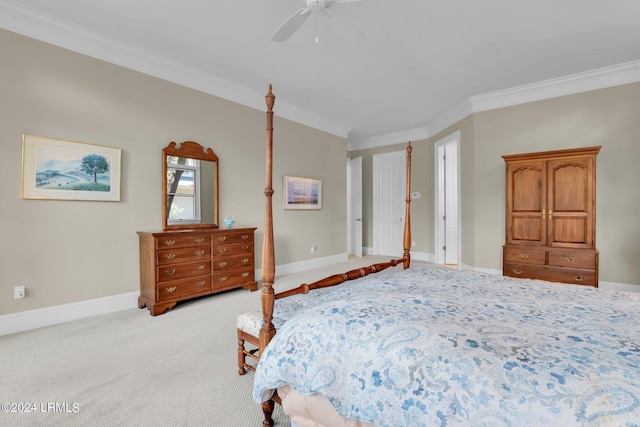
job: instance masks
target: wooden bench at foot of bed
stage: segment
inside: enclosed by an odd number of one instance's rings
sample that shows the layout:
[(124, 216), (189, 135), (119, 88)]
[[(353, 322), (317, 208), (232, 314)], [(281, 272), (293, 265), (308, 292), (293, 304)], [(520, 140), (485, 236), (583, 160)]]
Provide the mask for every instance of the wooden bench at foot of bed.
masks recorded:
[[(247, 363), (247, 357), (259, 362), (259, 335), (261, 326), (263, 321), (262, 312), (259, 310), (241, 314), (237, 319), (238, 357), (238, 371), (239, 375), (244, 375), (247, 370), (255, 372), (255, 366)], [(248, 343), (254, 348), (247, 348)]]

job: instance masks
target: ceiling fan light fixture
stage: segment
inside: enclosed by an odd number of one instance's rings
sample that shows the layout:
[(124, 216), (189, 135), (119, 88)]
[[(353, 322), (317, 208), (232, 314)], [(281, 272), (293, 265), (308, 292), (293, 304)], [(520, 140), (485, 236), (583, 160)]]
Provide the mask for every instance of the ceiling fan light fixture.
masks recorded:
[(312, 12), (316, 12), (316, 43), (319, 42), (317, 17), (318, 13), (322, 12), (330, 16), (334, 15), (329, 9), (333, 4), (357, 2), (363, 0), (304, 0), (305, 7), (302, 8), (296, 12), (281, 25), (272, 36), (271, 41), (284, 42), (302, 26)]

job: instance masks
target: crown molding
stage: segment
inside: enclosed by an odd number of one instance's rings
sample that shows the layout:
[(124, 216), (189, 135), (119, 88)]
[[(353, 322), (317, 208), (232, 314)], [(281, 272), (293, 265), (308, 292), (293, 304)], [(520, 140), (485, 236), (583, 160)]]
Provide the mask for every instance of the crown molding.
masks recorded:
[(601, 68), (543, 81), (471, 97), (469, 99), (473, 107), (473, 112), (479, 112), (564, 96), (626, 84), (640, 81), (640, 60), (629, 62)]
[(472, 103), (468, 98), (466, 100), (460, 103), (427, 125), (428, 132), (430, 136), (433, 136), (450, 126), (460, 121), (474, 112)]
[(638, 60), (552, 79), (471, 97), (461, 103), (427, 125), (428, 130), (430, 135), (434, 135), (470, 115), (476, 112), (486, 111), (511, 106), (606, 88), (640, 81), (640, 60)]
[[(148, 51), (72, 24), (13, 1), (0, 0), (0, 27), (13, 32), (79, 53), (171, 82), (262, 111), (265, 107), (263, 94), (214, 75), (180, 63)], [(285, 101), (278, 101), (278, 116), (342, 137), (347, 138), (350, 127), (310, 112)]]
[(414, 141), (426, 139), (430, 136), (426, 127), (422, 127), (391, 133), (355, 140), (347, 140), (347, 151), (353, 151), (373, 148), (400, 143), (405, 143), (409, 141)]

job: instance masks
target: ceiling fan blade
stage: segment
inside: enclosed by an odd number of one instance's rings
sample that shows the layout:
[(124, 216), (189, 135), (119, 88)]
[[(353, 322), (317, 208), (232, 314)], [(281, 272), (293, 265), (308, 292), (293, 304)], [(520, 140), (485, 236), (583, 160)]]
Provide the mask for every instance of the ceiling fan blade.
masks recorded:
[(273, 41), (279, 42), (283, 42), (286, 40), (299, 29), (309, 16), (310, 9), (304, 7), (295, 13), (288, 19), (276, 30), (271, 39)]

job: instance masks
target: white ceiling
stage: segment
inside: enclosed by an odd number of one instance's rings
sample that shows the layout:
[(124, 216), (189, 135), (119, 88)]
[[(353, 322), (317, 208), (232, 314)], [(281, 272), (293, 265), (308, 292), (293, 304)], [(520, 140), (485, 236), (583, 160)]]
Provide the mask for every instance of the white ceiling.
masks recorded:
[(270, 42), (271, 34), (304, 3), (298, 0), (0, 0), (0, 27), (262, 109), (268, 84), (273, 83), (277, 114), (348, 138), (352, 147), (383, 139), (393, 142), (394, 137), (427, 137), (431, 126), (448, 114), (470, 112), (469, 101), (485, 100), (489, 94), (514, 93), (512, 88), (533, 89), (542, 82), (576, 83), (578, 77), (626, 74), (612, 85), (640, 80), (640, 0), (372, 0), (332, 5), (333, 17), (311, 16), (297, 33), (284, 43)]

